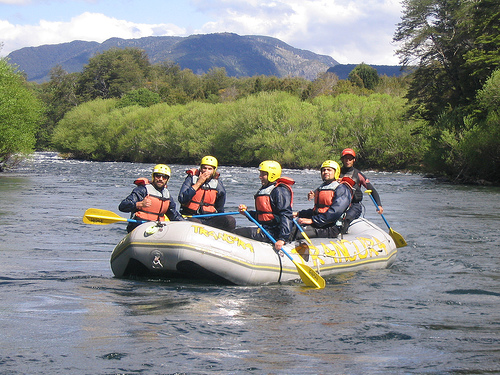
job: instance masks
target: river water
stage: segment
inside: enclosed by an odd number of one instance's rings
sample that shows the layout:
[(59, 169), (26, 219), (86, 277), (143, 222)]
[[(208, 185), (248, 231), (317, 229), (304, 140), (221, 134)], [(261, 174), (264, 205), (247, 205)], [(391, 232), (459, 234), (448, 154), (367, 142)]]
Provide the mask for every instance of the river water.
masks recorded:
[[(393, 229), (404, 236), (409, 246), (401, 249), (394, 265), (388, 269), (344, 274), (328, 280), (326, 288), (321, 290), (305, 289), (301, 283), (252, 287), (244, 287), (164, 280), (122, 280), (114, 278), (109, 265), (110, 252), (125, 234), (125, 224), (119, 223), (103, 226), (82, 224), (82, 216), (87, 208), (94, 207), (117, 212), (118, 203), (132, 190), (135, 177), (149, 176), (152, 165), (131, 163), (101, 163), (62, 160), (52, 153), (39, 153), (15, 170), (0, 175), (0, 374), (415, 374), (500, 374), (500, 188), (446, 185), (417, 175), (366, 172), (382, 196), (386, 218)], [(259, 186), (257, 168), (220, 167), (228, 193), (227, 210), (234, 211), (239, 203), (252, 204), (252, 196)], [(319, 171), (285, 170), (284, 174), (295, 179), (295, 209), (309, 208), (306, 192), (320, 183)], [(188, 166), (172, 165), (171, 191), (176, 197)], [(365, 217), (386, 228), (370, 200), (365, 199)], [(250, 225), (244, 217), (237, 217), (238, 225)]]

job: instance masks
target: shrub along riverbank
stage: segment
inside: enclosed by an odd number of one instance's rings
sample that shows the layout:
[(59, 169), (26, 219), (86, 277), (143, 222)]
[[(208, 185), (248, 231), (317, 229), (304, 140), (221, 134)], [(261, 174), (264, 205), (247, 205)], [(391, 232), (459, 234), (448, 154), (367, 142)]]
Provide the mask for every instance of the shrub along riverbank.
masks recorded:
[(262, 160), (275, 159), (288, 168), (316, 168), (326, 159), (337, 159), (341, 150), (346, 147), (353, 147), (359, 154), (359, 165), (386, 170), (416, 169), (428, 145), (421, 135), (412, 135), (413, 130), (422, 125), (414, 121), (403, 120), (405, 99), (384, 94), (374, 94), (367, 96), (344, 94), (336, 96), (320, 96), (307, 103), (286, 92), (262, 93), (231, 102), (214, 104), (197, 102), (180, 105), (156, 104), (149, 107), (132, 106), (122, 107), (118, 99), (96, 100), (82, 104), (66, 114), (54, 131), (53, 142), (57, 149), (80, 159), (103, 161), (109, 160), (124, 161), (178, 163), (198, 163), (201, 157), (208, 154), (216, 156), (222, 165), (257, 166)]

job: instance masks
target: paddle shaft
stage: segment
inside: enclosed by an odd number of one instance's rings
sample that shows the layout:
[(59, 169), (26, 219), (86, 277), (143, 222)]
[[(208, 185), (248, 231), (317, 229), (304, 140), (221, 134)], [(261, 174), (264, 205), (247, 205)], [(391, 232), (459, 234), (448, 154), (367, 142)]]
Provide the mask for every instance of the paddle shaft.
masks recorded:
[[(247, 217), (259, 227), (259, 229), (263, 231), (264, 233), (272, 242), (274, 245), (276, 242), (276, 241), (270, 233), (255, 219), (245, 210), (244, 212)], [(282, 248), (281, 250), (291, 261), (295, 263), (295, 261), (291, 255), (286, 251)]]
[(222, 216), (239, 214), (239, 212), (223, 212), (221, 213), (206, 214), (192, 215), (186, 215), (185, 217), (203, 218), (207, 217), (211, 217)]
[[(378, 212), (379, 207), (376, 201), (373, 197), (370, 191), (368, 194), (373, 202)], [(383, 214), (380, 214), (388, 228), (390, 228), (390, 226), (386, 219), (385, 218)]]
[[(385, 218), (383, 214), (380, 214), (382, 217), (389, 230), (389, 234), (393, 239), (397, 247), (399, 248), (407, 246), (407, 244), (405, 240), (402, 235), (392, 229), (389, 224)], [(377, 203), (371, 194), (371, 190), (366, 190), (366, 192), (370, 197), (377, 209), (378, 211), (378, 207)]]
[(306, 234), (304, 230), (295, 218), (293, 220), (294, 223), (297, 227), (301, 233), (302, 235), (307, 241), (310, 245), (313, 245), (312, 242), (307, 234)]
[[(324, 288), (326, 283), (324, 279), (315, 271), (310, 267), (304, 264), (301, 264), (295, 261), (289, 253), (282, 248), (281, 250), (293, 263), (296, 267), (300, 277), (304, 283), (308, 286), (320, 289)], [(268, 231), (255, 219), (245, 210), (244, 212), (247, 217), (258, 226), (273, 243), (276, 243), (276, 241)]]

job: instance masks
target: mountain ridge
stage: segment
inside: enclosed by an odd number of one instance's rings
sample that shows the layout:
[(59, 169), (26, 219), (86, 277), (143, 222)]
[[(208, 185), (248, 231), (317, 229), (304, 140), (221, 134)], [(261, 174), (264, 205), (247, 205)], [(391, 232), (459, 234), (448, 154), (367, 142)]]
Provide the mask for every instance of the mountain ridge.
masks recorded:
[(171, 60), (183, 69), (190, 69), (196, 74), (203, 74), (216, 67), (225, 68), (228, 76), (239, 77), (261, 75), (274, 75), (278, 77), (297, 76), (312, 80), (316, 78), (318, 74), (326, 72), (329, 68), (339, 63), (331, 57), (292, 47), (279, 39), (266, 36), (254, 35), (241, 36), (233, 33), (216, 33), (214, 34), (197, 34), (186, 37), (166, 36), (152, 36), (134, 39), (111, 38), (101, 43), (97, 42), (78, 41), (34, 47), (27, 47), (11, 52), (7, 57), (10, 63), (17, 65), (26, 74), (29, 81), (42, 82), (50, 80), (50, 70), (58, 65), (70, 73), (80, 72), (91, 57), (111, 48), (138, 48), (144, 50), (153, 64)]

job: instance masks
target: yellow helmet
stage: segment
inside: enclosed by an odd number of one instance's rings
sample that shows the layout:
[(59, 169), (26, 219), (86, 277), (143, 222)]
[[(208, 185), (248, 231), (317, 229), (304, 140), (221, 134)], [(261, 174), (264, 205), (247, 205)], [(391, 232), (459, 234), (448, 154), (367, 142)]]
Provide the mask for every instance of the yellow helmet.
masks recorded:
[(202, 158), (201, 161), (200, 165), (208, 165), (214, 167), (214, 169), (217, 169), (218, 165), (218, 162), (216, 158), (212, 156), (206, 156)]
[(259, 167), (259, 171), (263, 171), (268, 173), (268, 180), (269, 182), (273, 182), (280, 178), (281, 176), (281, 166), (278, 162), (274, 161), (267, 160), (260, 163)]
[(154, 166), (152, 174), (154, 179), (154, 174), (162, 174), (167, 175), (170, 179), (171, 174), (171, 170), (170, 169), (167, 165), (163, 164), (156, 164), (158, 165)]
[(321, 170), (326, 167), (329, 167), (334, 169), (335, 171), (334, 177), (336, 181), (340, 176), (340, 172), (341, 173), (339, 164), (335, 161), (331, 160), (325, 160), (321, 166), (320, 170)]

